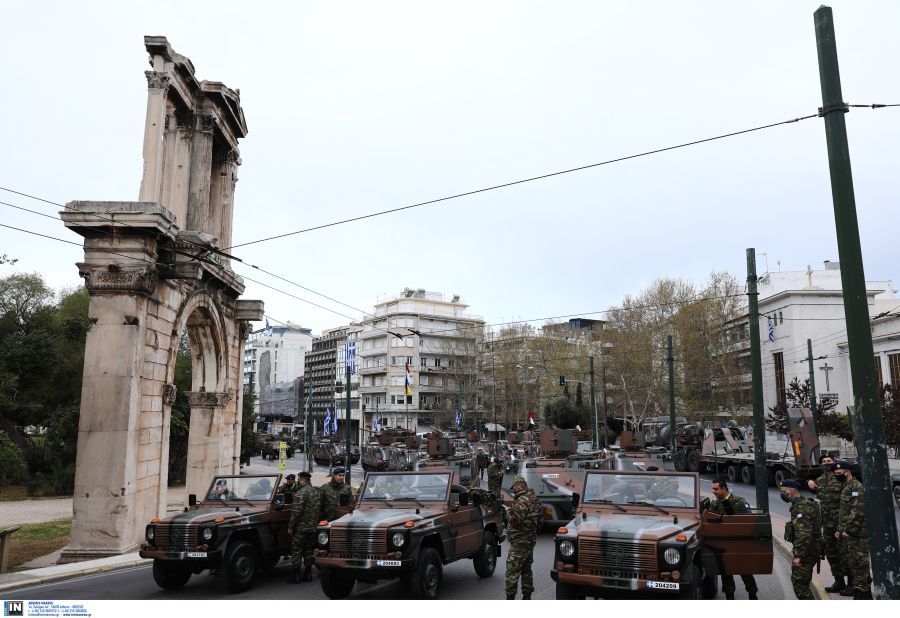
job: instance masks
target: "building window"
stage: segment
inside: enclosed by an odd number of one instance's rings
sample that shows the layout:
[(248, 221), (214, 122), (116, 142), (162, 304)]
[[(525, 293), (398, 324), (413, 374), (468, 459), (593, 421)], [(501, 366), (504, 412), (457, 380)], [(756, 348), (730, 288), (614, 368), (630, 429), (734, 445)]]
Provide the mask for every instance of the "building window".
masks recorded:
[(896, 389), (900, 388), (900, 354), (888, 354), (890, 380), (892, 388)]
[(434, 367), (438, 368), (441, 367), (441, 359), (439, 358), (435, 358), (434, 361)]
[(422, 356), (421, 358), (420, 356), (420, 366), (424, 368), (425, 367), (427, 367), (427, 357)]
[(879, 354), (874, 357), (875, 371), (878, 382), (879, 392), (883, 388), (884, 382), (882, 372), (882, 367), (881, 358)]
[(773, 359), (775, 379), (776, 398), (778, 403), (786, 403), (785, 381), (783, 352), (777, 352), (773, 354)]

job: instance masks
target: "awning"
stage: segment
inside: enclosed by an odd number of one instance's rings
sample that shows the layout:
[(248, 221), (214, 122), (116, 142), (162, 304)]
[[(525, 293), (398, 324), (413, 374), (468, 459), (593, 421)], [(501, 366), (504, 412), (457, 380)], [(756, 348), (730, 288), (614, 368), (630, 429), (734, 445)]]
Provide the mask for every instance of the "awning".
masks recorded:
[(489, 432), (504, 432), (507, 430), (503, 426), (495, 423), (486, 422), (484, 425), (486, 430)]

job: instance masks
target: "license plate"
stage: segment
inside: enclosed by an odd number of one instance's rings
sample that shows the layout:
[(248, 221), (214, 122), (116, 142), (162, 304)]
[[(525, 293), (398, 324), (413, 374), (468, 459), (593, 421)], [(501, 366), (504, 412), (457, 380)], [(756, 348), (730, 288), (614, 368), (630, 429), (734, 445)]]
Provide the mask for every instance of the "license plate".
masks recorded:
[(187, 557), (190, 558), (207, 558), (207, 553), (205, 552), (187, 552)]
[(397, 560), (377, 560), (376, 563), (377, 566), (394, 567), (401, 566), (401, 561)]
[(653, 589), (679, 590), (680, 583), (676, 582), (663, 582), (647, 581), (647, 587)]

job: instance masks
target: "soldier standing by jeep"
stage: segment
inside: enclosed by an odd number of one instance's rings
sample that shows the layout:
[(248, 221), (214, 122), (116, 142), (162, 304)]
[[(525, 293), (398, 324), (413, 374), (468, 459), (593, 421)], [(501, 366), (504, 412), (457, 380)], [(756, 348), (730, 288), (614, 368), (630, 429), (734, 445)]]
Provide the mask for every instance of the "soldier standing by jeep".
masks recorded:
[[(319, 520), (320, 506), (319, 490), (313, 487), (310, 483), (311, 476), (309, 472), (299, 472), (298, 477), (297, 488), (294, 493), (292, 511), (288, 529), (288, 533), (292, 538), (292, 574), (286, 583), (298, 583), (312, 581), (311, 570), (314, 563), (313, 551), (316, 529)], [(303, 570), (301, 575), (301, 566)]]
[(505, 591), (507, 600), (514, 600), (520, 577), (523, 600), (530, 600), (534, 589), (532, 572), (533, 550), (537, 540), (537, 533), (543, 521), (543, 509), (533, 490), (529, 489), (522, 475), (516, 475), (511, 487), (515, 499), (508, 510), (508, 538), (510, 545), (506, 563), (506, 572)]
[(298, 490), (298, 486), (294, 483), (296, 478), (295, 474), (289, 474), (285, 477), (285, 481), (278, 487), (277, 493), (282, 494), (293, 493)]
[[(712, 481), (712, 491), (716, 499), (712, 501), (709, 508), (710, 512), (722, 515), (728, 515), (746, 513), (750, 513), (750, 507), (745, 499), (734, 494), (728, 488), (727, 479), (721, 478)], [(753, 575), (742, 573), (741, 577), (748, 595), (749, 600), (757, 600), (758, 587)], [(722, 590), (727, 600), (734, 600), (735, 585), (734, 576), (729, 574), (724, 574), (720, 577), (722, 581)]]
[(321, 517), (326, 521), (332, 521), (338, 518), (340, 515), (338, 508), (340, 504), (340, 495), (346, 494), (352, 503), (353, 497), (353, 492), (351, 486), (344, 482), (345, 474), (345, 467), (335, 467), (332, 471), (332, 480), (320, 487)]
[(783, 501), (790, 503), (790, 521), (785, 524), (784, 539), (793, 545), (792, 557), (791, 582), (795, 596), (801, 600), (814, 600), (810, 587), (813, 567), (820, 561), (820, 548), (822, 527), (819, 506), (809, 499), (800, 496), (800, 483), (794, 479), (783, 480), (780, 486), (780, 496)]
[(845, 581), (848, 571), (846, 554), (842, 552), (840, 543), (835, 536), (840, 510), (840, 498), (843, 488), (843, 484), (840, 479), (831, 469), (834, 460), (831, 456), (823, 455), (820, 462), (824, 472), (816, 479), (807, 481), (808, 488), (817, 495), (820, 502), (822, 519), (822, 530), (824, 546), (824, 552), (835, 580), (834, 584), (825, 588), (828, 593), (839, 593), (849, 585)]
[(832, 466), (834, 471), (841, 479), (844, 485), (841, 493), (839, 519), (835, 536), (843, 545), (847, 558), (849, 582), (847, 588), (841, 592), (841, 596), (851, 596), (855, 599), (867, 600), (872, 598), (870, 586), (871, 580), (869, 566), (868, 532), (864, 507), (864, 490), (862, 484), (852, 476), (849, 461), (836, 461)]
[(502, 465), (496, 457), (492, 457), (491, 462), (487, 470), (488, 474), (488, 491), (497, 495), (500, 496), (501, 492), (502, 482), (504, 473), (504, 469)]

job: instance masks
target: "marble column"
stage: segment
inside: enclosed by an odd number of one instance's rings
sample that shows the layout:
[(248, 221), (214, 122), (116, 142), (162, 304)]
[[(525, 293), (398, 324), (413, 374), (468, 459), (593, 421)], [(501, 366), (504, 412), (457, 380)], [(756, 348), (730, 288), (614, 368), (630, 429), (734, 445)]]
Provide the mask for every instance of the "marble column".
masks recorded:
[(190, 174), (186, 223), (184, 229), (208, 233), (214, 235), (219, 232), (215, 229), (210, 229), (209, 223), (210, 215), (210, 201), (211, 177), (213, 157), (213, 136), (216, 123), (215, 115), (202, 113), (194, 115), (194, 128), (192, 138)]
[[(148, 95), (143, 146), (143, 173), (138, 202), (158, 202), (160, 197), (163, 162), (163, 147), (167, 104), (166, 97), (170, 82), (170, 75), (162, 70), (162, 66), (157, 70), (144, 72), (148, 83)], [(154, 62), (154, 68), (163, 63), (158, 57)]]

